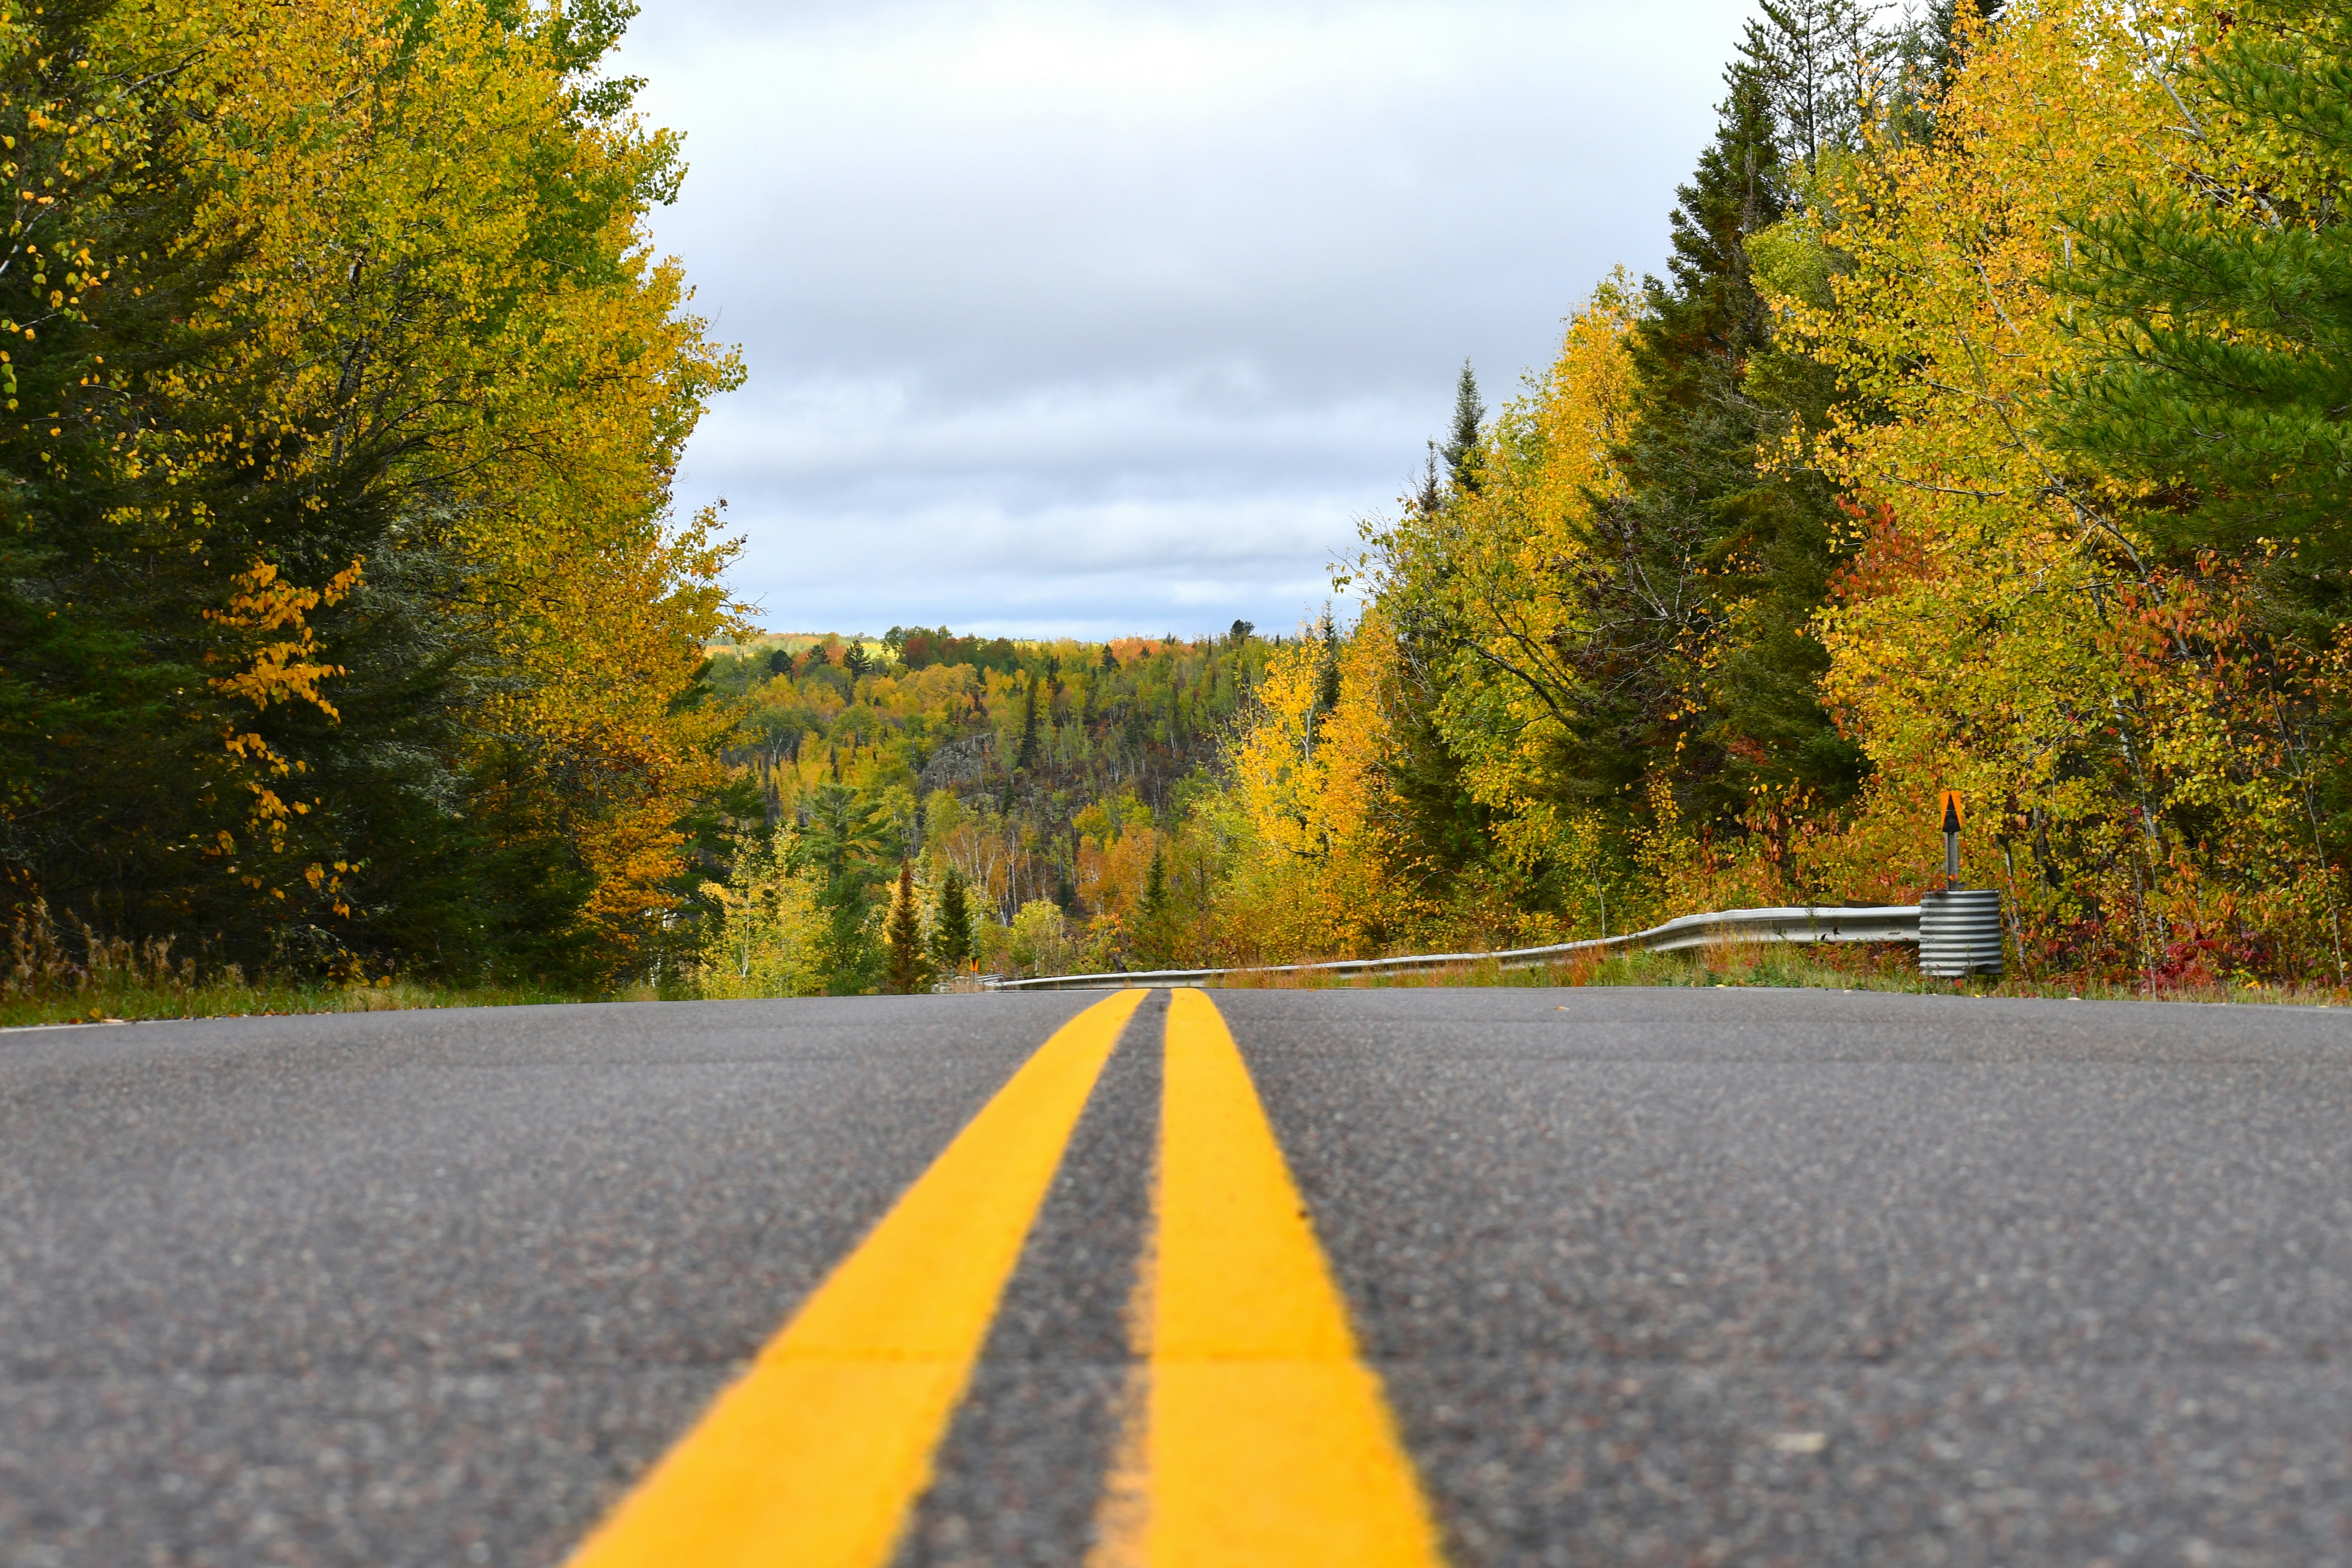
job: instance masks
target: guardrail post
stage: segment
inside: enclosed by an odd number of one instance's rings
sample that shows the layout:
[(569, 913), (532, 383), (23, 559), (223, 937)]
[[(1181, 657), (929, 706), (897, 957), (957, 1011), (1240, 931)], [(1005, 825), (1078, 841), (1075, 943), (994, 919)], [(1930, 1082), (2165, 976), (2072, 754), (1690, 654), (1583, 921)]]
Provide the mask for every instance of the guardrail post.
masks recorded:
[(2003, 972), (2001, 896), (1998, 889), (1956, 889), (1923, 895), (1919, 908), (1919, 962), (1922, 973), (1937, 978), (1962, 978), (1974, 973), (1998, 978)]

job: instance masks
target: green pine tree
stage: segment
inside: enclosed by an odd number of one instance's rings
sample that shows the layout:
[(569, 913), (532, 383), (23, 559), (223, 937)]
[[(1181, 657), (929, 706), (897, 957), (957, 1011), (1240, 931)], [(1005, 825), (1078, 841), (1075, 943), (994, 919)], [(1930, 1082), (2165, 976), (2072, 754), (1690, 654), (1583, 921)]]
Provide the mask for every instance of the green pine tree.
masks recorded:
[(1144, 887), (1139, 903), (1137, 935), (1138, 955), (1147, 967), (1159, 967), (1167, 963), (1170, 953), (1172, 921), (1172, 901), (1169, 888), (1164, 848), (1156, 846), (1147, 868)]
[(932, 951), (939, 970), (950, 973), (960, 973), (972, 957), (971, 925), (965, 882), (961, 871), (950, 866), (943, 879), (936, 910), (932, 937)]
[(795, 869), (813, 871), (823, 879), (818, 902), (828, 917), (819, 945), (819, 963), (831, 994), (864, 994), (877, 988), (884, 977), (886, 952), (874, 942), (870, 922), (873, 890), (894, 847), (878, 803), (841, 784), (820, 784), (808, 798), (806, 823), (794, 837), (789, 860)]
[(1989, 25), (2000, 18), (2006, 0), (1932, 0), (1922, 18), (1922, 31), (1928, 45), (1927, 58), (1935, 73), (1934, 82), (1938, 89), (1956, 75), (1963, 62), (1964, 18), (1971, 15)]
[(1037, 760), (1040, 737), (1039, 725), (1040, 681), (1034, 674), (1030, 677), (1026, 689), (1021, 733), (1015, 762), (1016, 769), (1024, 771), (1033, 767)]
[(1873, 24), (1878, 6), (1848, 0), (1761, 0), (1759, 16), (1748, 22), (1741, 53), (1760, 79), (1772, 103), (1787, 157), (1811, 171), (1822, 153), (1852, 146), (1886, 75), (1885, 68), (1899, 45), (1899, 35), (1880, 33)]
[(1314, 634), (1318, 645), (1317, 660), (1317, 714), (1326, 716), (1338, 707), (1340, 694), (1340, 645), (1331, 610), (1328, 603), (1321, 612)]
[(928, 987), (930, 976), (922, 932), (910, 859), (902, 859), (899, 876), (887, 917), (885, 937), (887, 952), (885, 988), (891, 994), (912, 994)]
[(1449, 435), (1441, 451), (1446, 472), (1456, 489), (1475, 493), (1483, 483), (1480, 469), (1481, 431), (1486, 411), (1482, 401), (1472, 363), (1466, 357), (1457, 378), (1456, 398)]
[(1817, 688), (1828, 654), (1808, 631), (1838, 563), (1836, 493), (1816, 474), (1759, 474), (1758, 452), (1800, 413), (1817, 429), (1837, 387), (1820, 366), (1780, 351), (1753, 276), (1749, 242), (1786, 218), (1793, 206), (1780, 152), (1787, 132), (1759, 41), (1730, 69), (1717, 137), (1677, 196), (1667, 278), (1646, 280), (1643, 314), (1630, 345), (1635, 377), (1633, 435), (1617, 456), (1628, 490), (1601, 510), (1594, 531), (1599, 567), (1584, 581), (1591, 623), (1603, 629), (1575, 655), (1592, 693), (1562, 758), (1566, 794), (1632, 820), (1644, 814), (1643, 777), (1663, 767), (1687, 816), (1731, 831), (1758, 795), (1799, 792), (1835, 802), (1857, 787), (1865, 763), (1821, 707)]
[[(2325, 186), (2307, 206), (2274, 192), (2210, 186), (2144, 192), (2120, 214), (2084, 221), (2075, 238), (2076, 261), (2052, 280), (2076, 302), (2074, 324), (2100, 351), (2096, 370), (2061, 390), (2053, 439), (2105, 470), (2170, 487), (2173, 505), (2144, 514), (2140, 526), (2183, 563), (2208, 550), (2262, 573), (2274, 631), (2324, 647), (2352, 616), (2352, 236), (2341, 185)], [(2352, 167), (2352, 37), (2337, 7), (2270, 0), (2243, 6), (2239, 24), (2183, 78), (2184, 94), (2202, 120), (2237, 119), (2310, 169)]]
[(1168, 905), (1168, 896), (1164, 849), (1156, 847), (1148, 867), (1141, 903), (1141, 912), (1147, 920), (1156, 919), (1166, 912)]

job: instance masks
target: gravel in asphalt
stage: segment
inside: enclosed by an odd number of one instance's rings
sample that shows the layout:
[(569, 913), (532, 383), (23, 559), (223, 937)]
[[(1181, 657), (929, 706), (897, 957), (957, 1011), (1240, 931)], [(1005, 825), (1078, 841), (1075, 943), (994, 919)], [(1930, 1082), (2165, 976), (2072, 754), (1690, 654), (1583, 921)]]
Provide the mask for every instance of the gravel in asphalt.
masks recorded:
[[(2352, 1553), (2352, 1016), (2333, 1012), (1754, 990), (1219, 992), (1459, 1564), (2347, 1564)], [(758, 1347), (1035, 1045), (1093, 998), (1082, 994), (384, 1014), (0, 1035), (0, 1564), (551, 1564)], [(1157, 1000), (1130, 1026), (1072, 1142), (898, 1564), (1077, 1563), (1086, 1551), (1131, 1366), (1127, 1302), (1146, 1235), (1159, 1088)]]
[(554, 1563), (677, 1435), (1030, 1052), (1092, 997), (1051, 995), (489, 1009), (231, 1020), (0, 1035), (0, 1561), (9, 1568)]
[(2336, 1012), (1780, 992), (1601, 990), (1221, 994), (1463, 1563), (2337, 1564), (2352, 1560), (2352, 1021)]

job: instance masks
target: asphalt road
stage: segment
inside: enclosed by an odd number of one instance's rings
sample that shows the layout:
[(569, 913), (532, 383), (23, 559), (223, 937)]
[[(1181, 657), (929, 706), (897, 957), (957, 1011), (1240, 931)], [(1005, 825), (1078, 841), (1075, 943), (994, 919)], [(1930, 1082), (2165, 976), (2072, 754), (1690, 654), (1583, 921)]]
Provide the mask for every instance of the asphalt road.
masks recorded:
[[(2352, 1014), (1766, 991), (1618, 989), (1216, 993), (1456, 1564), (2352, 1564)], [(1002, 995), (349, 1015), (0, 1034), (0, 1566), (559, 1563), (1034, 1052), (1092, 995)], [(1083, 1563), (1100, 1523), (1138, 1352), (1130, 1294), (1150, 1236), (1164, 997), (1139, 1010), (1087, 1103), (897, 1550), (898, 1565)]]

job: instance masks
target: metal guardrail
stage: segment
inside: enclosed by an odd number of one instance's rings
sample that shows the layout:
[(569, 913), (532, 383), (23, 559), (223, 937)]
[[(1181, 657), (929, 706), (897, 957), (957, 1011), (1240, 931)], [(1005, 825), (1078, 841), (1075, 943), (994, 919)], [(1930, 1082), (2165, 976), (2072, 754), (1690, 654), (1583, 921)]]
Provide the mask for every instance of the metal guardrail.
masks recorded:
[(1919, 906), (1883, 907), (1794, 907), (1711, 912), (1684, 916), (1639, 932), (1528, 948), (1265, 966), (1049, 976), (1023, 980), (983, 980), (988, 990), (1094, 989), (1197, 985), (1244, 975), (1327, 974), (1341, 977), (1409, 973), (1493, 962), (1505, 968), (1536, 967), (1575, 953), (1637, 948), (1655, 952), (1680, 951), (1724, 942), (1843, 942), (1921, 941)]

